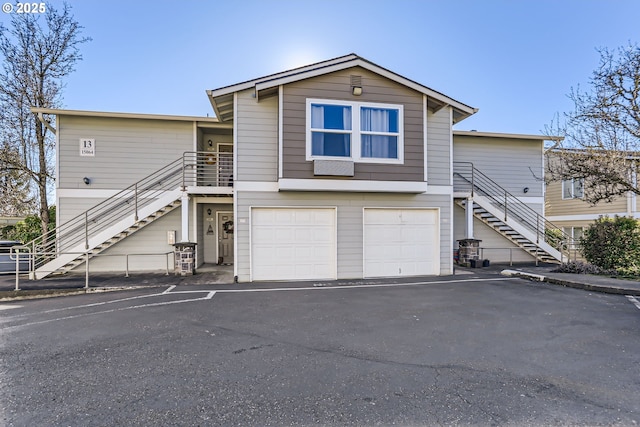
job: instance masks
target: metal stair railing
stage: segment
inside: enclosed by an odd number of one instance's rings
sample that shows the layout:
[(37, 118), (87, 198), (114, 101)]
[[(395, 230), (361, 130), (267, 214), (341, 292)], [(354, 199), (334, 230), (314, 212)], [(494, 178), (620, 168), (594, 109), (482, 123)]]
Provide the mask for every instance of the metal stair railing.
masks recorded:
[(494, 207), (498, 208), (504, 214), (502, 219), (506, 222), (509, 218), (513, 218), (536, 236), (536, 245), (543, 241), (563, 254), (567, 254), (569, 259), (569, 249), (573, 244), (572, 238), (559, 227), (549, 221), (542, 215), (537, 212), (476, 168), (471, 162), (454, 162), (453, 172), (454, 184), (454, 192), (469, 192), (472, 197), (476, 194), (486, 197)]
[(232, 153), (202, 152), (185, 152), (182, 156), (70, 220), (26, 244), (30, 248), (32, 256), (31, 271), (34, 271), (51, 260), (55, 259), (58, 254), (67, 253), (83, 244), (85, 249), (89, 249), (89, 238), (131, 214), (137, 222), (140, 210), (152, 203), (165, 192), (174, 190), (181, 187), (184, 191), (189, 186), (205, 185), (212, 186), (233, 186), (233, 162)]

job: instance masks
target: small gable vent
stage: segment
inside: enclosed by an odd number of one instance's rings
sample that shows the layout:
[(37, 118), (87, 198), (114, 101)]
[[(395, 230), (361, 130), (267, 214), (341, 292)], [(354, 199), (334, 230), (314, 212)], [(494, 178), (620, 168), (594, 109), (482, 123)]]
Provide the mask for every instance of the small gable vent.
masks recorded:
[(362, 77), (358, 75), (351, 75), (350, 78), (352, 87), (361, 87), (362, 85)]

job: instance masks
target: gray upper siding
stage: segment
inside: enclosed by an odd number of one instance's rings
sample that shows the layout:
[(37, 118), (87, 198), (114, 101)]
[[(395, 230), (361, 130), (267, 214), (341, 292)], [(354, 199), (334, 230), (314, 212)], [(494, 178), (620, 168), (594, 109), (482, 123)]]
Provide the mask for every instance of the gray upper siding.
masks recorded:
[[(543, 155), (543, 140), (532, 140), (455, 135), (453, 147), (454, 153), (454, 162), (472, 162), (476, 168), (500, 185), (516, 197), (542, 197), (544, 184)], [(528, 192), (524, 193), (524, 188), (529, 188)]]
[(256, 101), (253, 90), (246, 90), (237, 93), (236, 118), (235, 128), (237, 144), (234, 148), (236, 150), (238, 162), (237, 167), (237, 181), (275, 182), (278, 178), (278, 97), (276, 96)]
[(451, 110), (448, 108), (443, 108), (434, 114), (429, 111), (427, 115), (427, 172), (429, 185), (447, 186), (451, 185), (451, 179), (452, 175), (451, 166)]

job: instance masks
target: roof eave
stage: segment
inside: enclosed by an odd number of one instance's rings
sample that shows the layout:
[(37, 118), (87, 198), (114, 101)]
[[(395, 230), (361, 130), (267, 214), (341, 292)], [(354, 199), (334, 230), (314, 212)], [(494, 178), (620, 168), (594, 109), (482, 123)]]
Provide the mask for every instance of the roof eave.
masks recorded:
[(459, 136), (482, 137), (502, 138), (515, 139), (520, 139), (546, 141), (561, 141), (564, 137), (557, 136), (543, 135), (521, 134), (504, 133), (490, 132), (468, 131), (462, 130), (453, 130), (453, 134)]
[(220, 123), (218, 119), (214, 117), (194, 116), (165, 115), (155, 114), (137, 113), (115, 112), (94, 111), (86, 110), (74, 110), (56, 109), (35, 107), (31, 107), (31, 112), (38, 114), (47, 114), (73, 116), (95, 117), (116, 118), (143, 119), (156, 120), (190, 121), (216, 123)]

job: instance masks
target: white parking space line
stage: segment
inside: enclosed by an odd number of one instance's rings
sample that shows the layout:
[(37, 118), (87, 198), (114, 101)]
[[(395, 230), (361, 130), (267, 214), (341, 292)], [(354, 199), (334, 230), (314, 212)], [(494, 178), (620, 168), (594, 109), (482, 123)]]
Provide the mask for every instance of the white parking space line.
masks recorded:
[(280, 287), (261, 289), (223, 289), (217, 290), (203, 289), (176, 291), (176, 285), (172, 285), (163, 292), (117, 299), (42, 311), (35, 313), (22, 314), (9, 317), (13, 319), (24, 317), (96, 307), (107, 307), (108, 305), (157, 297), (165, 297), (173, 295), (200, 294), (207, 294), (196, 298), (181, 299), (166, 301), (152, 302), (85, 313), (73, 314), (44, 320), (36, 321), (0, 328), (5, 330), (78, 318), (88, 316), (112, 313), (121, 311), (177, 304), (210, 300), (218, 293), (255, 293), (288, 291), (333, 290), (376, 288), (405, 287), (441, 284), (449, 284), (475, 282), (493, 282), (514, 280), (510, 278), (477, 278), (475, 279), (445, 280), (421, 282), (387, 283), (351, 284), (335, 285), (319, 282), (311, 286), (299, 287)]
[(640, 309), (640, 301), (636, 298), (634, 296), (628, 295), (627, 294), (626, 298), (636, 306), (636, 308)]
[[(53, 322), (78, 318), (82, 317), (116, 312), (135, 309), (183, 303), (208, 300), (212, 299), (216, 292), (211, 290), (182, 291), (178, 292), (169, 292), (176, 287), (172, 286), (164, 292), (120, 299), (88, 304), (79, 305), (28, 314), (30, 315), (39, 314), (49, 314), (54, 312), (58, 312), (84, 308), (103, 306), (115, 303), (135, 300), (152, 297), (158, 297), (175, 294), (188, 294), (207, 293), (203, 297), (187, 299), (157, 302), (153, 303), (141, 304), (130, 306), (79, 314), (60, 317), (38, 321), (31, 322), (0, 328), (4, 330)], [(12, 318), (24, 317), (28, 315), (23, 315)]]
[(6, 305), (0, 304), (0, 311), (3, 310), (7, 310), (16, 308), (20, 308), (23, 306), (19, 305)]
[(473, 279), (447, 280), (423, 282), (389, 283), (363, 284), (355, 285), (326, 285), (322, 283), (318, 283), (308, 287), (293, 287), (289, 288), (285, 287), (258, 289), (224, 289), (216, 291), (218, 293), (242, 293), (265, 292), (294, 291), (323, 290), (341, 290), (367, 288), (401, 287), (418, 286), (437, 284), (458, 283), (479, 282), (490, 281), (492, 282), (514, 280), (511, 278), (488, 278), (486, 279)]

